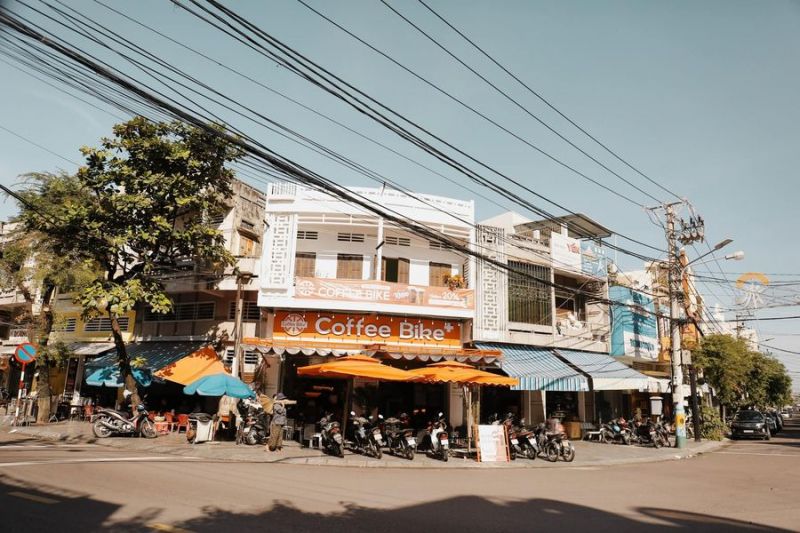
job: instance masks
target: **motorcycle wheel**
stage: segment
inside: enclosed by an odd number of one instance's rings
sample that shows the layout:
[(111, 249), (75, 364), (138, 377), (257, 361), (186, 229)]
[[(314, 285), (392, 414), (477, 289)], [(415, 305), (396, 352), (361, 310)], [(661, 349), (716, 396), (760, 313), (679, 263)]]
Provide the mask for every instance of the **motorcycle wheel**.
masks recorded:
[(547, 460), (550, 462), (556, 462), (558, 459), (560, 454), (557, 445), (554, 443), (549, 443), (546, 447), (545, 451)]
[(655, 435), (653, 439), (653, 444), (656, 449), (660, 448), (661, 447), (661, 443), (660, 438), (658, 435)]
[(512, 461), (516, 459), (517, 452), (512, 445), (510, 448), (509, 446), (509, 457)]
[(334, 455), (340, 458), (344, 457), (344, 446), (337, 443), (333, 443), (333, 449)]
[(623, 443), (626, 445), (632, 445), (633, 443), (633, 441), (631, 437), (627, 434), (623, 434), (622, 439), (623, 437)]
[(570, 443), (564, 446), (562, 450), (562, 457), (565, 462), (572, 462), (575, 457), (575, 449)]
[(413, 460), (415, 456), (415, 452), (414, 448), (409, 446), (406, 450), (405, 455), (408, 460)]
[(259, 440), (255, 432), (251, 430), (245, 437), (245, 443), (249, 445), (254, 445), (258, 444), (258, 440)]
[(601, 439), (603, 443), (609, 444), (613, 444), (614, 442), (614, 436), (608, 431), (603, 431), (601, 435)]
[(447, 450), (444, 450), (442, 453), (441, 458), (443, 462), (447, 462), (449, 457)]
[(157, 437), (157, 433), (155, 429), (154, 423), (148, 419), (144, 419), (141, 424), (140, 431), (141, 435), (145, 438), (151, 439)]
[(536, 450), (533, 446), (529, 445), (528, 445), (525, 450), (526, 457), (531, 460), (535, 460), (536, 459), (538, 454), (537, 454)]
[(382, 452), (381, 447), (374, 443), (373, 444), (373, 449), (375, 454), (375, 458), (377, 459), (381, 459), (382, 457)]
[(104, 416), (103, 418), (98, 418), (94, 423), (92, 427), (94, 435), (98, 438), (109, 438), (112, 434), (112, 430), (103, 424), (106, 420)]

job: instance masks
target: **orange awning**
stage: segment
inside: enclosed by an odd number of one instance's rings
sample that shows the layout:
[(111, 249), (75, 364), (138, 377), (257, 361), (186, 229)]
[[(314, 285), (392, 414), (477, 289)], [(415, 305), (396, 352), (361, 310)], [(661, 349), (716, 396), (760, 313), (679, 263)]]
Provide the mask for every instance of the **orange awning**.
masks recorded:
[(211, 346), (206, 346), (164, 367), (155, 373), (156, 376), (184, 385), (187, 385), (202, 377), (213, 374), (226, 373), (226, 370), (216, 351)]
[(357, 377), (385, 381), (409, 381), (422, 379), (420, 377), (404, 370), (384, 365), (377, 360), (367, 356), (359, 355), (352, 355), (320, 364), (297, 368), (297, 375), (339, 378), (352, 378)]
[(410, 370), (409, 373), (415, 374), (422, 377), (426, 381), (430, 382), (465, 383), (472, 383), (482, 385), (513, 386), (518, 385), (519, 381), (517, 378), (503, 376), (484, 371), (463, 363), (452, 361), (447, 361), (429, 365), (422, 368)]

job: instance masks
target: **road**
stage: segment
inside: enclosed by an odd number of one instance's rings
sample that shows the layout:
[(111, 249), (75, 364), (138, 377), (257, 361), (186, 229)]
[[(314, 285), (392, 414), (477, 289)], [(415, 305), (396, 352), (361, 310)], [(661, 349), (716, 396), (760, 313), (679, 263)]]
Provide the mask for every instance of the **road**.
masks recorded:
[(0, 443), (0, 531), (257, 531), (328, 532), (369, 530), (382, 532), (601, 531), (673, 532), (678, 529), (719, 532), (800, 530), (800, 419), (781, 436), (767, 442), (737, 442), (717, 452), (686, 460), (607, 467), (571, 467), (539, 469), (441, 470), (354, 468), (211, 461), (207, 459), (139, 453), (93, 445), (52, 444), (6, 435)]

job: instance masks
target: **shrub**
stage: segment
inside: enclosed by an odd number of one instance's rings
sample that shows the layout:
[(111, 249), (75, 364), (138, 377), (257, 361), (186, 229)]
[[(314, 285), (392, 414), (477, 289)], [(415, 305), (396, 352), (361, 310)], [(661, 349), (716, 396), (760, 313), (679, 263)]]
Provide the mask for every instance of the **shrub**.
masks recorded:
[(726, 426), (719, 416), (719, 412), (715, 408), (708, 406), (701, 406), (701, 410), (700, 412), (702, 424), (701, 425), (701, 435), (703, 439), (720, 441), (725, 436)]

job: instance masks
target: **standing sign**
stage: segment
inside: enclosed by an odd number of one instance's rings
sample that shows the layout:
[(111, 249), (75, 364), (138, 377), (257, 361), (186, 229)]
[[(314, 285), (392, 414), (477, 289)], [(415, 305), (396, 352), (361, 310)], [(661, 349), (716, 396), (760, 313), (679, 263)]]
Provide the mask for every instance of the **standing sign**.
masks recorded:
[(507, 434), (505, 425), (497, 425), (478, 425), (476, 429), (477, 435), (476, 443), (479, 462), (509, 462), (509, 450)]
[(17, 403), (15, 411), (15, 424), (18, 420), (21, 400), (25, 392), (24, 385), (24, 378), (26, 365), (35, 361), (37, 350), (33, 344), (29, 343), (22, 343), (17, 346), (14, 354), (15, 358), (22, 366), (19, 383)]

